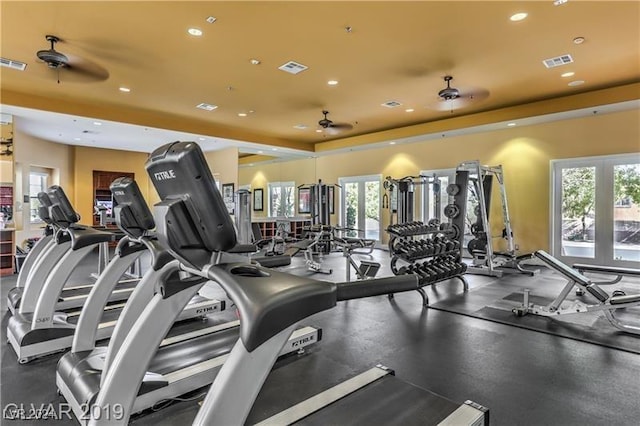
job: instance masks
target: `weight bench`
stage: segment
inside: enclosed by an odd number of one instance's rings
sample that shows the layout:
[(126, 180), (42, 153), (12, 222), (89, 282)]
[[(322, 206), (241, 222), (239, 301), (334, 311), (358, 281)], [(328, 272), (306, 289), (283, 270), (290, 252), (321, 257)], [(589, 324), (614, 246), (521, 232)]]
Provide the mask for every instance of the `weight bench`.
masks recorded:
[(573, 268), (582, 273), (586, 272), (607, 275), (612, 275), (617, 278), (607, 281), (593, 281), (597, 284), (602, 285), (608, 285), (617, 283), (621, 281), (623, 277), (627, 276), (634, 277), (640, 277), (640, 269), (596, 265), (580, 264), (574, 264)]
[(292, 244), (284, 251), (284, 255), (291, 257), (297, 255), (300, 251), (304, 251), (305, 261), (307, 267), (310, 271), (318, 273), (328, 274), (332, 274), (332, 269), (323, 269), (321, 260), (319, 261), (315, 260), (314, 255), (314, 248), (318, 245), (321, 240), (322, 234), (320, 233), (315, 234), (310, 233), (309, 236), (313, 236), (313, 238), (309, 238), (303, 239)]
[[(624, 324), (615, 315), (616, 310), (640, 305), (640, 294), (627, 295), (623, 294), (611, 296), (594, 282), (593, 282), (576, 270), (561, 262), (541, 249), (534, 253), (535, 257), (543, 261), (546, 265), (566, 278), (568, 282), (557, 297), (549, 305), (542, 306), (529, 303), (530, 289), (524, 289), (524, 298), (522, 306), (513, 309), (514, 314), (521, 316), (532, 314), (543, 316), (556, 316), (566, 314), (574, 314), (587, 312), (602, 311), (609, 322), (615, 327), (622, 331), (634, 334), (640, 334), (640, 325)], [(597, 301), (591, 305), (580, 301), (565, 301), (574, 286), (591, 295)]]
[[(351, 267), (355, 269), (357, 278), (361, 280), (371, 278), (375, 278), (381, 266), (378, 262), (364, 260), (360, 260), (359, 264), (352, 258), (353, 254), (364, 254), (357, 250), (363, 247), (360, 241), (353, 241), (360, 239), (355, 239), (334, 237), (334, 243), (342, 249), (346, 262), (346, 280), (347, 282), (351, 281)], [(374, 249), (372, 247), (368, 254)]]

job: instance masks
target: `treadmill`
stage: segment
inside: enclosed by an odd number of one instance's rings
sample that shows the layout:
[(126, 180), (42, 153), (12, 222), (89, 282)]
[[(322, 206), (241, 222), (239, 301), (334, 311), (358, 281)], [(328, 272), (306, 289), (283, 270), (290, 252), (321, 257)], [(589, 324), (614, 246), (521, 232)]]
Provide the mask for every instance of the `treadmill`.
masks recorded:
[[(82, 312), (56, 312), (57, 301), (64, 285), (77, 265), (95, 246), (111, 239), (112, 233), (97, 230), (89, 227), (73, 226), (78, 217), (61, 187), (52, 186), (47, 193), (50, 204), (49, 211), (52, 223), (59, 227), (58, 236), (68, 238), (70, 247), (51, 271), (39, 295), (33, 312), (24, 312), (29, 304), (23, 303), (18, 313), (9, 318), (7, 329), (7, 339), (17, 354), (19, 363), (23, 364), (40, 357), (66, 349), (72, 346), (76, 325)], [(100, 340), (110, 337), (124, 304), (107, 305), (112, 299), (112, 293), (119, 284), (119, 279), (143, 252), (143, 248), (152, 247), (152, 242), (148, 247), (137, 243), (135, 229), (129, 238), (123, 238), (119, 243), (117, 254), (93, 286), (108, 289), (105, 295), (105, 305), (92, 310), (90, 315), (95, 315), (99, 322), (95, 339)], [(208, 313), (224, 310), (224, 302), (204, 298), (197, 296), (180, 314), (179, 320), (196, 317), (200, 317)], [(57, 245), (50, 250), (58, 250)], [(43, 258), (42, 263), (48, 260)]]
[[(111, 189), (118, 202), (114, 210), (118, 226), (128, 232), (128, 238), (138, 235), (138, 245), (147, 245), (152, 255), (152, 266), (144, 275), (119, 318), (108, 347), (97, 347), (95, 343), (100, 319), (96, 313), (106, 305), (109, 286), (98, 283), (90, 295), (77, 326), (71, 350), (59, 360), (56, 375), (56, 383), (60, 393), (71, 407), (77, 419), (84, 425), (89, 418), (88, 409), (94, 405), (106, 375), (116, 360), (121, 347), (126, 344), (129, 330), (141, 315), (154, 296), (157, 282), (179, 282), (179, 263), (159, 245), (157, 239), (145, 236), (146, 230), (154, 226), (152, 215), (135, 181), (130, 178), (120, 178), (112, 183)], [(207, 318), (206, 322), (187, 322), (179, 325), (167, 324), (170, 331), (158, 329), (162, 339), (157, 352), (149, 364), (140, 388), (131, 389), (135, 399), (134, 408), (136, 412), (150, 407), (161, 401), (177, 397), (193, 390), (210, 384), (238, 338), (239, 321), (215, 322), (213, 318)], [(302, 353), (306, 347), (321, 340), (321, 330), (311, 327), (301, 327), (293, 334), (280, 354)], [(207, 280), (198, 279), (198, 288)], [(137, 250), (137, 247), (129, 246), (125, 250)], [(142, 348), (148, 353), (148, 347), (143, 344)], [(195, 293), (191, 300), (199, 296)]]
[[(194, 422), (198, 425), (240, 425), (245, 423), (254, 402), (279, 353), (300, 321), (315, 313), (330, 309), (339, 301), (419, 289), (418, 277), (412, 274), (356, 282), (334, 283), (295, 276), (254, 265), (240, 264), (214, 264), (215, 252), (234, 246), (236, 232), (198, 144), (188, 142), (176, 142), (159, 148), (151, 154), (146, 167), (162, 201), (154, 207), (160, 240), (180, 262), (180, 268), (184, 273), (180, 282), (163, 280), (159, 291), (132, 328), (102, 386), (88, 425), (125, 425), (132, 412), (134, 396), (142, 380), (144, 368), (152, 358), (149, 348), (158, 346), (162, 333), (153, 332), (153, 328), (162, 328), (171, 322), (169, 306), (180, 306), (198, 289), (198, 280), (211, 279), (220, 284), (236, 304), (242, 318), (240, 336), (211, 386)], [(488, 409), (470, 401), (463, 404), (457, 404), (394, 377), (387, 367), (375, 367), (366, 373), (299, 404), (276, 418), (264, 419), (265, 424), (288, 424), (296, 422), (323, 425), (356, 422), (358, 409), (372, 410), (372, 414), (364, 424), (377, 424), (382, 419), (402, 419), (402, 424), (480, 425), (489, 423)], [(381, 396), (389, 396), (388, 391), (411, 397), (394, 399), (394, 404), (380, 404)], [(356, 406), (348, 406), (347, 400), (360, 403)], [(117, 414), (112, 407), (118, 407)]]
[[(67, 228), (79, 227), (75, 224), (80, 220), (80, 216), (76, 214), (65, 218), (67, 222), (66, 228), (60, 227), (50, 216), (49, 211), (51, 200), (46, 192), (42, 192), (37, 195), (41, 205), (39, 209), (39, 216), (46, 224), (43, 237), (35, 244), (28, 254), (18, 276), (16, 287), (9, 290), (7, 297), (8, 307), (13, 315), (18, 311), (24, 314), (33, 312), (40, 294), (47, 280), (53, 269), (71, 248), (71, 241)], [(82, 307), (93, 284), (83, 285), (66, 286), (58, 297), (55, 307), (58, 312)], [(128, 299), (138, 279), (124, 279), (119, 281), (117, 287), (110, 296), (110, 302), (116, 302)], [(115, 240), (115, 235), (111, 232), (105, 232), (103, 245)]]

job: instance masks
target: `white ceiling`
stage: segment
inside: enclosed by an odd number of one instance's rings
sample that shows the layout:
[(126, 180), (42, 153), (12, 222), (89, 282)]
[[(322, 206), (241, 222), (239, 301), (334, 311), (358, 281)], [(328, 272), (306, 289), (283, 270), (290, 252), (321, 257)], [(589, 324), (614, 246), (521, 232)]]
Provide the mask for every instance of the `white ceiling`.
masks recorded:
[(242, 153), (261, 154), (275, 156), (285, 159), (309, 157), (309, 152), (279, 147), (268, 146), (254, 143), (169, 130), (115, 122), (94, 118), (76, 116), (27, 108), (8, 105), (0, 105), (2, 114), (12, 114), (14, 123), (19, 123), (21, 131), (34, 137), (62, 144), (95, 147), (128, 151), (151, 152), (160, 145), (173, 141), (196, 141), (205, 151), (218, 150), (232, 147), (236, 147)]

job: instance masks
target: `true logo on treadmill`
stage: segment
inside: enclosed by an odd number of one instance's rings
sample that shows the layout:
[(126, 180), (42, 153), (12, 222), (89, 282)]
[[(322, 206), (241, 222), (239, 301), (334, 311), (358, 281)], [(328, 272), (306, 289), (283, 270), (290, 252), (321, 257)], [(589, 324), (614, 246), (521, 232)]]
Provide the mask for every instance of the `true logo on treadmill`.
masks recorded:
[(172, 179), (176, 178), (176, 176), (174, 170), (167, 170), (165, 171), (156, 172), (155, 171), (154, 176), (157, 181)]
[(118, 195), (123, 196), (125, 195), (124, 191), (116, 190), (112, 192), (115, 194), (113, 195)]
[(314, 337), (313, 335), (311, 336), (305, 337), (293, 342), (292, 343), (292, 347), (294, 348), (302, 345), (305, 344), (314, 342), (315, 335)]

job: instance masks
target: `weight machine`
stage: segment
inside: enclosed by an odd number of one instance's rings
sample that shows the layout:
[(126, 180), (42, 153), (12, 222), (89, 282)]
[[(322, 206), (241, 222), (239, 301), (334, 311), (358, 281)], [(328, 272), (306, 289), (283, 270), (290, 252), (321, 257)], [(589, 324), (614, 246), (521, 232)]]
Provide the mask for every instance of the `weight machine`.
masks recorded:
[[(462, 162), (456, 169), (456, 183), (448, 186), (447, 193), (455, 200), (444, 208), (445, 214), (458, 229), (458, 239), (463, 246), (466, 226), (474, 237), (467, 244), (467, 250), (472, 259), (472, 263), (467, 270), (468, 273), (500, 277), (506, 272), (521, 273), (532, 276), (537, 274), (540, 270), (526, 269), (519, 262), (532, 258), (533, 254), (517, 255), (513, 237), (505, 187), (502, 166), (481, 166), (478, 160)], [(501, 235), (493, 236), (491, 232), (491, 225), (489, 221), (493, 185), (493, 181), (498, 182), (501, 205), (503, 227)], [(493, 242), (497, 237), (505, 240), (507, 246), (506, 251), (496, 251)], [(474, 203), (473, 212), (475, 220), (472, 224), (465, 213), (470, 209), (466, 208), (469, 203)], [(461, 198), (461, 186), (467, 186), (465, 193)]]
[(415, 193), (416, 187), (426, 185), (430, 186), (434, 197), (433, 210), (430, 222), (431, 226), (440, 223), (441, 217), (440, 190), (441, 180), (435, 175), (431, 176), (421, 175), (416, 176), (406, 176), (397, 180), (387, 175), (383, 184), (384, 189), (389, 192), (383, 196), (383, 208), (386, 207), (390, 209), (390, 225), (394, 225), (394, 212), (396, 215), (396, 219), (395, 223), (399, 224), (406, 223), (414, 222), (415, 201)]

